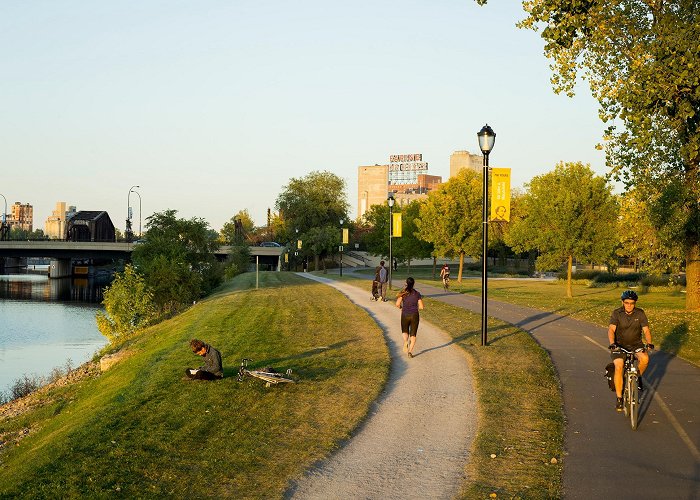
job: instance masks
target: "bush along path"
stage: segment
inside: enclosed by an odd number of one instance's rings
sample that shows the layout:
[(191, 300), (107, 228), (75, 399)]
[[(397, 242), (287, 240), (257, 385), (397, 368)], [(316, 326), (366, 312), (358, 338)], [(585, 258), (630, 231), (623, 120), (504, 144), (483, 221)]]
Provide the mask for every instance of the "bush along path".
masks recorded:
[(421, 320), (413, 359), (409, 359), (403, 350), (399, 311), (392, 302), (370, 302), (370, 293), (348, 284), (303, 273), (307, 278), (327, 283), (344, 293), (349, 299), (367, 310), (383, 330), (391, 353), (392, 363), (389, 380), (383, 393), (375, 403), (366, 420), (347, 443), (328, 459), (309, 470), (303, 479), (293, 484), (287, 493), (286, 498), (451, 498), (458, 495), (465, 479), (465, 469), (476, 430), (478, 416), (471, 373), (465, 353), (455, 346), (446, 334), (426, 321)]
[[(632, 431), (628, 419), (614, 409), (615, 398), (603, 377), (604, 367), (609, 361), (607, 328), (548, 312), (511, 304), (489, 300), (489, 315), (528, 331), (549, 352), (560, 377), (566, 418), (564, 470), (564, 497), (568, 499), (617, 498), (700, 498), (700, 391), (696, 390), (700, 382), (700, 368), (662, 351), (652, 354), (649, 367), (644, 376), (646, 388), (642, 395), (638, 430)], [(480, 313), (481, 301), (479, 297), (447, 292), (420, 282), (424, 296)], [(653, 317), (649, 317), (653, 336)], [(610, 312), (618, 304), (610, 303)]]

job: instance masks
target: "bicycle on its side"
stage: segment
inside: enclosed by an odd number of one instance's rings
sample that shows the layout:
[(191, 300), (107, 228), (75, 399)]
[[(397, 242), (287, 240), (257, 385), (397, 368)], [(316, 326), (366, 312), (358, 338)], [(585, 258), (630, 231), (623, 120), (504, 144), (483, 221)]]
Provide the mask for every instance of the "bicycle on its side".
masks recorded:
[(624, 354), (623, 375), (623, 387), (622, 391), (623, 405), (623, 409), (625, 416), (630, 418), (630, 423), (633, 430), (637, 430), (640, 401), (639, 396), (638, 380), (640, 376), (636, 362), (637, 360), (635, 354), (646, 349), (642, 347), (632, 350), (628, 350), (621, 346), (617, 346), (615, 350)]
[[(247, 370), (247, 364), (253, 360), (245, 357), (240, 364), (237, 381), (242, 382), (245, 376), (249, 376), (260, 379), (266, 382), (265, 386), (268, 387), (281, 383), (295, 383), (291, 378), (286, 378), (282, 374), (275, 371), (271, 368), (265, 368), (262, 370)], [(284, 374), (288, 377), (292, 374), (292, 370), (288, 369)]]

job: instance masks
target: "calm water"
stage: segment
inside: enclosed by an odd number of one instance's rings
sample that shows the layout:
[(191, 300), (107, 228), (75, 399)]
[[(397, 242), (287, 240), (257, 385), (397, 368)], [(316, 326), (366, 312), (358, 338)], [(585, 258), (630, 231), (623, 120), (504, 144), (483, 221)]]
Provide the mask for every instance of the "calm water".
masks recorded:
[(73, 368), (90, 359), (94, 353), (108, 342), (97, 330), (95, 315), (100, 308), (101, 296), (101, 287), (85, 280), (50, 280), (44, 275), (0, 275), (0, 392), (7, 391), (15, 380), (25, 374), (47, 376), (55, 366), (63, 368), (69, 359)]

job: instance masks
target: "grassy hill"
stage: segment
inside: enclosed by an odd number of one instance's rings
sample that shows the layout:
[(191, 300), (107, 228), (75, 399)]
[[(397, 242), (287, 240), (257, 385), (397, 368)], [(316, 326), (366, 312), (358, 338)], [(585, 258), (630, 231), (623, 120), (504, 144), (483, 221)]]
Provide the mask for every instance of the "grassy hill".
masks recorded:
[[(0, 423), (0, 436), (27, 434), (16, 446), (5, 446), (0, 453), (0, 497), (53, 498), (125, 496), (130, 497), (194, 496), (247, 498), (280, 497), (290, 479), (299, 476), (308, 466), (325, 456), (351, 434), (385, 384), (389, 367), (388, 352), (379, 328), (364, 311), (352, 305), (338, 292), (287, 273), (262, 273), (261, 289), (253, 290), (255, 275), (241, 275), (218, 293), (172, 319), (148, 329), (126, 347), (130, 355), (103, 374), (48, 392), (41, 407)], [(201, 358), (192, 355), (187, 342), (197, 337), (221, 350), (226, 378), (215, 382), (191, 381), (184, 377), (185, 367), (201, 365)], [(236, 380), (238, 367), (242, 358), (253, 358), (253, 367), (272, 366), (281, 371), (291, 368), (298, 383), (267, 388), (257, 379)]]

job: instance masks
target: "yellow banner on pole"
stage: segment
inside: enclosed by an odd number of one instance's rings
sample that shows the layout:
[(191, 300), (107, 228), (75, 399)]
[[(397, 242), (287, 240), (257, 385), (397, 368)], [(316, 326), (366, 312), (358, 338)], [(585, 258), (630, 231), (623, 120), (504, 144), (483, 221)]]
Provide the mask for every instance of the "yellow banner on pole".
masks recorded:
[(302, 240), (297, 240), (297, 248), (300, 249), (302, 248)]
[(285, 253), (285, 260), (284, 258), (285, 263), (288, 263), (289, 261), (289, 254), (287, 253)]
[(393, 228), (392, 235), (394, 237), (401, 237), (402, 235), (402, 222), (401, 213), (393, 213), (393, 225), (392, 230)]
[(342, 231), (342, 244), (348, 244), (349, 242), (349, 229), (345, 228), (343, 228)]
[(511, 198), (510, 187), (511, 168), (492, 168), (491, 213), (490, 221), (510, 221), (510, 202)]

